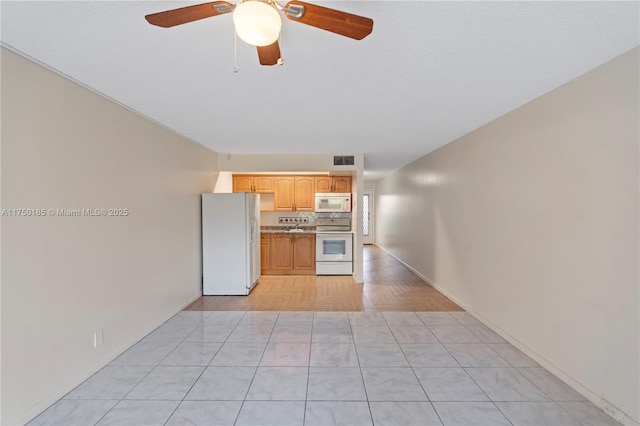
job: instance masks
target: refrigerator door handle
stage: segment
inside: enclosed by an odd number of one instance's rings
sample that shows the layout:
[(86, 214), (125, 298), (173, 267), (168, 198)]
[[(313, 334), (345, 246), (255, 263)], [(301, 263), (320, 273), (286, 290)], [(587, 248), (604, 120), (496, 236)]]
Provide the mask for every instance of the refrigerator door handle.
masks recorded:
[(251, 244), (255, 243), (256, 239), (255, 237), (256, 229), (256, 220), (253, 216), (251, 219), (250, 234), (250, 242)]

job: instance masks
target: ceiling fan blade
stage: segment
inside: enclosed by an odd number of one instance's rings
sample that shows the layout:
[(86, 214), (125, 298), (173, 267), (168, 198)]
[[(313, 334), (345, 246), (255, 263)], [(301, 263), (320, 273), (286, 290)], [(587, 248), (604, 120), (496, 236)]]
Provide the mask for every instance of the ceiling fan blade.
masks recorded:
[(257, 48), (259, 59), (261, 65), (275, 65), (281, 57), (278, 41), (277, 41), (272, 44), (267, 46), (258, 46)]
[(231, 12), (233, 9), (233, 5), (225, 1), (217, 1), (170, 10), (144, 16), (150, 24), (166, 28), (222, 14)]
[(304, 11), (301, 17), (296, 17), (294, 13), (284, 11), (288, 19), (299, 22), (357, 40), (361, 40), (372, 32), (373, 24), (372, 19), (316, 5), (311, 4), (296, 0), (287, 3), (286, 8), (303, 6)]

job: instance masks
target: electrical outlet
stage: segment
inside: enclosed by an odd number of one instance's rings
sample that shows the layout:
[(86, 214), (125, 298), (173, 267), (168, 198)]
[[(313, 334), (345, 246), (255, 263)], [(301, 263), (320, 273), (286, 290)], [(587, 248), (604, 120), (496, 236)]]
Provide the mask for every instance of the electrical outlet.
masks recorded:
[(96, 348), (103, 343), (103, 329), (98, 329), (100, 330), (95, 331), (93, 335), (93, 338), (94, 348)]
[(278, 223), (281, 224), (308, 224), (309, 222), (309, 218), (307, 217), (279, 217), (278, 219)]
[(624, 414), (622, 411), (606, 400), (602, 399), (602, 407), (604, 412), (615, 420), (619, 422), (622, 422), (624, 418)]

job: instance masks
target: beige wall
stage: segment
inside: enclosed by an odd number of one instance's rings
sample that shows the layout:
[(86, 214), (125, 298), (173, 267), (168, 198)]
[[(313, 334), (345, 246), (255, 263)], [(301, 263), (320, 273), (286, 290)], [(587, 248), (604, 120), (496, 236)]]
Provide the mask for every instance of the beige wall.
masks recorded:
[(636, 420), (640, 419), (639, 394), (639, 273), (638, 269), (639, 167), (638, 49), (635, 49), (381, 179), (377, 186), (377, 243), (402, 260), (462, 305), (597, 403), (603, 398)]
[[(215, 154), (9, 51), (2, 49), (2, 208), (80, 209), (85, 208), (127, 208), (130, 214), (124, 217), (2, 217), (2, 424), (18, 424), (28, 420), (184, 306), (201, 294), (200, 192), (213, 191), (217, 174)], [(93, 331), (104, 329), (104, 344), (93, 349)]]

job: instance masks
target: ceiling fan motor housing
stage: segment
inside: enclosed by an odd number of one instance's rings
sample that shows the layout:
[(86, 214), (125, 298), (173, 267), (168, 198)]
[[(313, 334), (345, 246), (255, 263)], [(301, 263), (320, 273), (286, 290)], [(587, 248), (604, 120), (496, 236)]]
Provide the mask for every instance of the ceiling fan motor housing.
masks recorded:
[(247, 43), (256, 46), (267, 46), (274, 43), (278, 39), (282, 25), (282, 19), (279, 13), (274, 6), (266, 2), (259, 0), (246, 0), (236, 5), (233, 14), (233, 19), (236, 31), (239, 37)]

